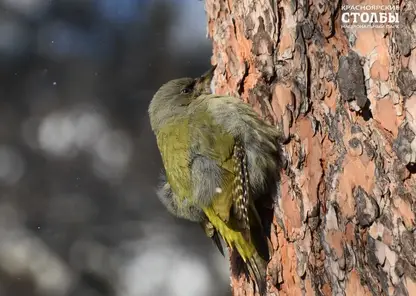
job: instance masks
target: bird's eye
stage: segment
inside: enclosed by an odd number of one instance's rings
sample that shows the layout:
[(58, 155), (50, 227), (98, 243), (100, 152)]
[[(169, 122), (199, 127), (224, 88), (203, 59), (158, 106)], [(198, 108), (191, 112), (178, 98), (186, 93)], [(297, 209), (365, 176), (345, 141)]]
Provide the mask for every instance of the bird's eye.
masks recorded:
[(189, 88), (185, 88), (181, 90), (181, 94), (187, 94), (191, 92), (192, 90)]

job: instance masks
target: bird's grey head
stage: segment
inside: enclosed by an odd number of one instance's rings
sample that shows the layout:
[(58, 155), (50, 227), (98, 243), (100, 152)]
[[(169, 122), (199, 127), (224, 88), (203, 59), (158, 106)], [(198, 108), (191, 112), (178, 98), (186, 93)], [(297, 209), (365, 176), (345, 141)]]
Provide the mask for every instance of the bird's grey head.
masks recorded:
[(176, 117), (185, 111), (186, 108), (196, 96), (195, 89), (196, 80), (191, 78), (181, 78), (179, 79), (171, 80), (160, 87), (153, 97), (148, 109), (151, 125), (153, 130), (157, 130), (161, 126), (171, 119)]
[(171, 80), (160, 87), (153, 97), (149, 107), (149, 115), (152, 128), (154, 131), (158, 129), (171, 119), (180, 118), (180, 115), (185, 115), (187, 106), (195, 99), (201, 95), (211, 93), (211, 83), (215, 67), (214, 67), (197, 79), (187, 77)]

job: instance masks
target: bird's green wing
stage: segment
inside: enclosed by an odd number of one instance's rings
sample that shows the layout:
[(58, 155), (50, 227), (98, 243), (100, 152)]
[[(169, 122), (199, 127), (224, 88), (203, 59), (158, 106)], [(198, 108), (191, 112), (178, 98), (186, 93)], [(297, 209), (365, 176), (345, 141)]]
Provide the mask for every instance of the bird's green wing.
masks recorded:
[[(193, 111), (191, 122), (197, 125), (190, 128), (191, 158), (191, 163), (196, 160), (198, 170), (196, 173), (191, 167), (191, 180), (193, 175), (203, 176), (198, 181), (204, 182), (202, 187), (214, 188), (218, 186), (220, 190), (214, 192), (210, 203), (205, 204), (202, 208), (209, 222), (227, 243), (231, 247), (236, 249), (248, 267), (261, 290), (265, 291), (265, 272), (269, 255), (267, 244), (258, 214), (250, 197), (249, 176), (246, 151), (240, 140), (229, 133), (224, 126), (215, 121), (204, 108), (204, 104), (201, 103), (199, 111), (197, 107)], [(201, 188), (200, 182), (196, 188)], [(202, 200), (203, 196), (196, 199)], [(205, 193), (210, 192), (208, 189)]]
[(195, 190), (193, 192), (195, 200), (206, 201), (204, 205), (211, 206), (220, 219), (231, 228), (242, 233), (247, 240), (251, 239), (249, 233), (250, 227), (248, 211), (250, 205), (249, 196), (249, 187), (247, 165), (247, 159), (243, 147), (240, 142), (224, 129), (221, 125), (217, 124), (201, 104), (199, 109), (194, 110), (190, 121), (193, 125), (189, 128), (191, 139), (191, 179), (198, 179), (193, 181)]
[(195, 189), (193, 193), (196, 200), (202, 201), (203, 205), (212, 205), (219, 217), (226, 223), (230, 222), (230, 218), (231, 208), (238, 204), (236, 196), (239, 192), (236, 187), (235, 179), (236, 167), (234, 154), (235, 154), (236, 141), (232, 135), (228, 133), (219, 125), (215, 123), (210, 115), (206, 110), (196, 109), (192, 115), (191, 121), (192, 125), (189, 130), (190, 131), (191, 155), (191, 179)]

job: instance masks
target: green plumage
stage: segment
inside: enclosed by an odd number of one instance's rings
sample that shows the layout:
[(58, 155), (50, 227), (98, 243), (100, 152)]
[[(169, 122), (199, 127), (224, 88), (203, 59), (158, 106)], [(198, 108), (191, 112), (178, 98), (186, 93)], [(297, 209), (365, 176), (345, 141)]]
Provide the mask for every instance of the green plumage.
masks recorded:
[(211, 237), (222, 253), (222, 248), (218, 238), (218, 233), (229, 246), (237, 251), (244, 261), (263, 294), (266, 288), (265, 284), (266, 268), (269, 257), (267, 238), (264, 234), (259, 216), (254, 205), (254, 197), (268, 189), (270, 179), (275, 179), (279, 168), (278, 134), (276, 130), (259, 119), (256, 113), (247, 105), (234, 97), (224, 97), (207, 94), (207, 87), (212, 77), (207, 75), (197, 79), (186, 78), (171, 81), (164, 85), (155, 95), (149, 107), (149, 112), (152, 128), (155, 133), (166, 173), (166, 181), (159, 192), (159, 196), (168, 209), (178, 217), (200, 222), (207, 235)]
[(184, 118), (179, 122), (172, 122), (171, 124), (167, 124), (162, 128), (160, 130), (156, 137), (158, 146), (161, 154), (167, 177), (167, 180), (171, 186), (177, 197), (181, 199), (180, 202), (191, 194), (190, 181), (190, 176), (189, 163), (190, 159), (189, 150), (190, 143), (189, 130), (189, 119)]

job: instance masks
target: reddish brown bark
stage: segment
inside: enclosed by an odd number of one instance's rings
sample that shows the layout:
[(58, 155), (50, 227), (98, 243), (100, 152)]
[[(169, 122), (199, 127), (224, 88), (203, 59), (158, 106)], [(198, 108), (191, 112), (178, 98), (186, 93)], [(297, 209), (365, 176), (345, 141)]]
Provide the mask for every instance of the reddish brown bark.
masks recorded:
[[(401, 1), (400, 6), (400, 29), (341, 29), (339, 1), (321, 0), (308, 1), (228, 0), (206, 0), (209, 36), (213, 42), (213, 64), (217, 65), (215, 80), (217, 93), (239, 96), (281, 129), (286, 139), (284, 147), (289, 166), (283, 171), (279, 195), (275, 207), (271, 238), (275, 251), (268, 267), (268, 295), (416, 295), (416, 235), (415, 231), (416, 193), (416, 47), (415, 0)], [(253, 295), (253, 283), (244, 277), (232, 277), (233, 295)], [(371, 4), (391, 3), (387, 1), (374, 0)], [(343, 1), (352, 4), (360, 1)]]

